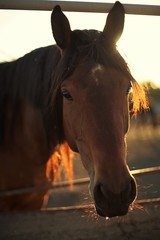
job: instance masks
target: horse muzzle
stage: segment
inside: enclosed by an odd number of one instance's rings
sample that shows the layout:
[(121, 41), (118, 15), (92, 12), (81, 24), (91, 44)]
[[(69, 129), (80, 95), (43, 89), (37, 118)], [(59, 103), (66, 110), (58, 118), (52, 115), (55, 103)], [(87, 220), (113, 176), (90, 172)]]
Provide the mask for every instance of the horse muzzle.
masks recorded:
[(95, 203), (95, 207), (98, 214), (103, 217), (109, 217), (109, 218), (117, 216), (121, 216), (126, 215), (129, 209), (130, 204), (135, 200), (136, 196), (136, 183), (133, 177), (130, 177), (129, 181), (127, 182), (126, 186), (123, 190), (118, 193), (115, 193), (108, 189), (107, 186), (101, 183), (96, 183), (95, 187), (94, 185), (93, 195)]

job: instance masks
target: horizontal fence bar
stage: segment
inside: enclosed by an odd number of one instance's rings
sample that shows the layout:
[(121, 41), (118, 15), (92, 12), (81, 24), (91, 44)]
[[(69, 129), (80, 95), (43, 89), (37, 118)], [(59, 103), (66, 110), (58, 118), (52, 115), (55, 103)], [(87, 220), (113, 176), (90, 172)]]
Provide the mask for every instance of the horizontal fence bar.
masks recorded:
[(132, 170), (130, 171), (132, 175), (139, 175), (144, 174), (142, 175), (146, 174), (150, 174), (153, 173), (160, 172), (160, 166), (155, 166), (157, 167), (151, 167), (142, 169)]
[[(25, 194), (33, 192), (37, 192), (45, 190), (57, 189), (59, 188), (70, 187), (71, 185), (72, 184), (67, 181), (63, 181), (58, 183), (53, 184), (51, 183), (47, 185), (41, 186), (37, 186), (25, 188), (9, 190), (0, 191), (0, 197), (12, 196), (13, 195)], [(132, 175), (140, 175), (151, 174), (160, 172), (160, 166), (156, 167), (147, 168), (143, 169), (133, 170), (131, 172)], [(88, 184), (89, 182), (89, 178), (80, 178), (82, 179), (77, 179), (73, 180), (72, 185), (76, 186), (79, 185)]]
[[(94, 2), (84, 2), (64, 1), (43, 0), (0, 0), (0, 9), (7, 9), (28, 10), (52, 10), (54, 6), (59, 5), (60, 5), (63, 11), (86, 12), (92, 12), (107, 13), (112, 8), (113, 4), (114, 3)], [(150, 5), (130, 4), (123, 4), (125, 9), (126, 14), (150, 15), (160, 16), (160, 5)]]
[[(69, 206), (65, 207), (61, 207), (47, 208), (43, 208), (39, 211), (48, 212), (56, 212), (73, 211), (83, 211), (87, 210), (88, 211), (90, 209), (95, 209), (94, 204), (82, 204), (84, 205)], [(135, 202), (135, 206), (137, 205), (154, 204), (160, 204), (160, 198), (151, 198), (153, 199), (148, 199), (136, 200)], [(133, 208), (134, 210), (134, 207)], [(135, 208), (136, 210), (136, 207)]]

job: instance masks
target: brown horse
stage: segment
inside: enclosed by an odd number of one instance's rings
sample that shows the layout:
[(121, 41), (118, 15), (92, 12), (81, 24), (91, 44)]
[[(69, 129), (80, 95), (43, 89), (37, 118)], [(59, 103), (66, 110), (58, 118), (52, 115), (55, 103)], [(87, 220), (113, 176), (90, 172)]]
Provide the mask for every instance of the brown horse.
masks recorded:
[[(133, 111), (137, 112), (140, 106), (146, 107), (145, 95), (142, 89), (133, 78), (124, 60), (116, 49), (116, 43), (122, 34), (124, 23), (124, 7), (117, 1), (108, 15), (104, 30), (100, 32), (95, 30), (77, 30), (71, 31), (69, 22), (58, 5), (54, 8), (51, 18), (52, 29), (57, 45), (38, 49), (11, 63), (1, 63), (0, 68), (0, 187), (1, 192), (5, 190), (33, 186), (41, 186), (49, 181), (46, 172), (48, 159), (52, 159), (55, 167), (56, 152), (58, 148), (63, 147), (63, 153), (68, 157), (66, 141), (72, 150), (79, 153), (90, 178), (90, 191), (94, 201), (97, 212), (100, 216), (110, 217), (124, 215), (128, 212), (129, 207), (136, 197), (136, 183), (129, 171), (126, 161), (126, 134), (128, 130), (129, 122), (128, 95), (132, 86)], [(47, 190), (37, 192), (5, 197), (0, 196), (0, 210), (25, 210), (38, 209), (42, 206)]]

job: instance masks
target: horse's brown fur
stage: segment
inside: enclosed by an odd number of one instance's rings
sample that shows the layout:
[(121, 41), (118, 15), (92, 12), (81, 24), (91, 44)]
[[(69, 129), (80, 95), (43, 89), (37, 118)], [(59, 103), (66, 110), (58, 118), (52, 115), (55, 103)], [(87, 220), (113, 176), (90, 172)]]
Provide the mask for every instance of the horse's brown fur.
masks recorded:
[[(128, 129), (128, 122), (122, 124), (116, 116), (116, 111), (119, 115), (117, 116), (121, 118), (123, 113), (128, 119), (128, 98), (127, 89), (132, 82), (133, 88), (132, 98), (133, 104), (133, 110), (136, 114), (141, 107), (147, 108), (147, 102), (145, 94), (143, 90), (140, 86), (133, 78), (124, 60), (117, 50), (115, 44), (122, 32), (124, 20), (124, 9), (120, 3), (116, 3), (111, 11), (103, 32), (92, 30), (79, 30), (71, 31), (69, 22), (58, 6), (54, 9), (51, 20), (53, 33), (59, 48), (54, 46), (38, 49), (13, 62), (0, 64), (0, 88), (1, 92), (0, 97), (0, 192), (8, 190), (38, 186), (43, 186), (51, 181), (55, 181), (60, 176), (58, 168), (60, 164), (65, 168), (64, 172), (68, 177), (71, 183), (72, 177), (72, 172), (71, 153), (68, 144), (76, 151), (79, 151), (81, 147), (85, 149), (87, 145), (93, 144), (88, 153), (93, 157), (97, 174), (96, 179), (91, 179), (93, 186), (102, 173), (104, 181), (108, 173), (108, 169), (104, 164), (103, 160), (108, 157), (107, 162), (110, 157), (113, 161), (109, 164), (111, 171), (108, 178), (111, 181), (115, 198), (119, 199), (119, 188), (124, 194), (123, 187), (130, 177), (128, 169), (125, 161), (125, 154), (124, 139), (122, 140)], [(41, 208), (44, 202), (47, 202), (48, 194), (47, 190), (40, 190), (42, 191), (3, 197), (4, 196), (0, 195), (0, 211), (32, 210)], [(76, 110), (81, 107), (82, 111), (86, 110), (85, 115), (85, 119), (88, 123), (83, 130), (82, 122), (78, 123), (81, 112), (72, 119), (73, 125), (78, 134), (80, 130), (87, 139), (86, 146), (77, 146), (76, 142), (81, 135), (71, 138), (72, 126), (69, 132), (68, 122), (70, 117), (74, 117), (75, 111), (66, 112), (69, 106), (62, 94), (62, 87), (71, 85), (73, 83), (74, 94), (82, 98), (88, 98), (89, 102), (83, 101), (84, 105), (79, 101), (82, 104), (76, 105)], [(96, 75), (100, 83), (101, 94), (92, 99), (92, 93), (98, 92), (92, 81), (96, 81)], [(105, 101), (102, 113), (99, 110), (98, 100), (101, 99), (101, 105), (103, 106), (103, 96)], [(87, 95), (84, 89), (89, 87), (89, 80), (94, 90), (89, 89), (90, 96)], [(125, 111), (123, 111), (123, 106), (115, 99), (121, 99), (125, 106)], [(110, 148), (106, 149), (105, 142), (110, 143)], [(101, 131), (101, 127), (99, 123), (103, 123), (104, 131)], [(107, 133), (107, 129), (113, 130), (113, 134)], [(116, 123), (117, 118), (121, 126), (118, 128)], [(97, 162), (94, 158), (96, 154), (100, 159)], [(96, 110), (102, 118), (98, 120)], [(90, 131), (94, 125), (95, 132)], [(123, 124), (125, 127), (125, 134), (123, 131)], [(113, 152), (117, 156), (114, 160)], [(98, 153), (103, 153), (100, 158)], [(105, 203), (101, 202), (104, 207), (106, 207)], [(113, 171), (115, 175), (115, 179), (112, 175)], [(99, 191), (97, 187), (95, 194)], [(106, 123), (111, 123), (108, 127)], [(106, 212), (101, 214), (106, 216)], [(110, 215), (114, 217), (116, 213)], [(117, 25), (117, 16), (119, 20)], [(122, 111), (118, 110), (122, 107)], [(87, 104), (90, 104), (90, 109)], [(112, 116), (112, 122), (110, 116)]]

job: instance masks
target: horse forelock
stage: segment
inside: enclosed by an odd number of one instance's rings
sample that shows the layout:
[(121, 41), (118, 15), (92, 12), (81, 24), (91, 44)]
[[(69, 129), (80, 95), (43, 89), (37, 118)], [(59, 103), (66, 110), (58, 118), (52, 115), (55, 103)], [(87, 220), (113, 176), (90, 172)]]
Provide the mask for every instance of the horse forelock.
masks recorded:
[(119, 53), (116, 48), (116, 46), (111, 46), (111, 44), (107, 44), (107, 40), (106, 39), (106, 43), (102, 32), (94, 30), (76, 30), (72, 32), (72, 37), (71, 42), (69, 46), (63, 53), (61, 59), (58, 64), (56, 70), (53, 75), (53, 87), (54, 89), (60, 86), (65, 79), (72, 74), (78, 65), (79, 62), (83, 60), (84, 61), (93, 61), (93, 62), (101, 64), (108, 68), (111, 67), (118, 69), (124, 72), (124, 74), (129, 75), (130, 73), (126, 63)]

